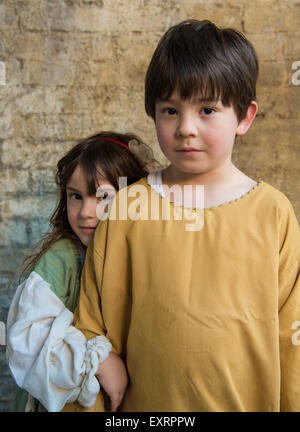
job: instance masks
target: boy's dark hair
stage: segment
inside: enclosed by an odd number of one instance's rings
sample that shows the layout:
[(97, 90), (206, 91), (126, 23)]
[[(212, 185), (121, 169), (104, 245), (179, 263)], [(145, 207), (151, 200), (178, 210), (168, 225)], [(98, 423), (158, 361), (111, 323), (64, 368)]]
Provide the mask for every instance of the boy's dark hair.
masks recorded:
[(224, 106), (233, 106), (239, 121), (244, 118), (250, 103), (256, 99), (256, 83), (258, 75), (258, 62), (255, 50), (251, 43), (238, 31), (231, 29), (220, 29), (210, 21), (186, 20), (170, 28), (161, 39), (154, 53), (147, 71), (145, 85), (145, 106), (147, 114), (155, 120), (155, 105), (158, 100), (169, 98), (175, 89), (179, 92), (181, 98), (185, 100), (193, 96), (201, 95), (201, 99), (212, 101), (220, 99)]

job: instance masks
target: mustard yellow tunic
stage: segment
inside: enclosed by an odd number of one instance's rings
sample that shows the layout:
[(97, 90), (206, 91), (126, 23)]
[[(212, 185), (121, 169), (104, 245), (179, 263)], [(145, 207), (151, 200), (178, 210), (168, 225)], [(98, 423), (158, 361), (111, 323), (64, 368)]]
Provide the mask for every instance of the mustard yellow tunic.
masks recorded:
[[(92, 243), (88, 249), (81, 282), (81, 290), (75, 324), (89, 339), (103, 333), (110, 339), (115, 349), (126, 361), (130, 378), (130, 384), (121, 411), (300, 411), (300, 294), (299, 271), (300, 244), (299, 227), (290, 202), (282, 193), (264, 182), (259, 182), (255, 188), (237, 200), (204, 211), (204, 224), (201, 230), (186, 230), (187, 219), (176, 220), (171, 210), (171, 220), (108, 220), (99, 225)], [(138, 212), (154, 201), (162, 207), (167, 199), (155, 193), (144, 178), (135, 184), (146, 188), (148, 196), (141, 199), (141, 207), (136, 206), (138, 196), (128, 197), (128, 204)], [(117, 209), (126, 194), (131, 187), (118, 192), (116, 200)], [(97, 401), (90, 410), (103, 410), (102, 395)], [(64, 410), (86, 410), (73, 403)]]

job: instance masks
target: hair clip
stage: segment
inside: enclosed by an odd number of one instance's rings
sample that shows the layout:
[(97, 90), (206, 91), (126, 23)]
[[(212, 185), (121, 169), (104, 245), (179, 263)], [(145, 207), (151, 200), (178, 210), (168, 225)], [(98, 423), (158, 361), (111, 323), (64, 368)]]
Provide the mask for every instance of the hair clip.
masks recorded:
[(142, 168), (146, 168), (147, 172), (156, 171), (163, 168), (161, 165), (154, 157), (152, 149), (146, 144), (141, 141), (139, 141), (136, 139), (131, 139), (128, 143), (128, 147), (130, 151), (137, 159), (141, 164)]

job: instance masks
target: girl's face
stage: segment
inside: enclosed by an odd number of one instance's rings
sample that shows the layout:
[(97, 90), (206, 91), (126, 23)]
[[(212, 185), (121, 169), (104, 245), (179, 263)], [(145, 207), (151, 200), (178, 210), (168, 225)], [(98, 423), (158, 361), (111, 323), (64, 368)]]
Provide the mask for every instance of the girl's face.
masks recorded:
[(99, 186), (103, 188), (103, 189), (114, 190), (110, 183), (105, 179), (99, 177), (97, 194), (94, 196), (89, 195), (87, 182), (82, 169), (79, 164), (74, 171), (66, 186), (67, 196), (67, 213), (69, 222), (72, 229), (83, 245), (88, 246), (92, 239), (102, 214), (105, 212), (107, 205), (104, 207), (101, 203), (103, 200), (103, 193), (98, 196)]

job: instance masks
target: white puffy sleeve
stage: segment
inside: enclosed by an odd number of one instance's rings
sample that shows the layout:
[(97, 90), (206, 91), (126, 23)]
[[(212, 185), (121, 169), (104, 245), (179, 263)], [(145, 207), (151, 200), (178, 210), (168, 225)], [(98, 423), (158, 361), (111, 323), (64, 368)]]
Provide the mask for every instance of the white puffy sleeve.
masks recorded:
[(26, 390), (34, 397), (50, 412), (60, 411), (67, 402), (72, 402), (76, 400), (84, 407), (92, 406), (100, 389), (98, 381), (94, 375), (98, 368), (99, 363), (105, 360), (112, 348), (110, 343), (105, 336), (99, 336), (87, 342), (85, 336), (72, 325), (73, 319), (73, 313), (68, 310), (57, 296), (51, 291), (50, 286), (39, 274), (33, 271), (25, 281), (18, 287), (11, 304), (7, 322), (7, 360), (12, 374), (18, 386)]

